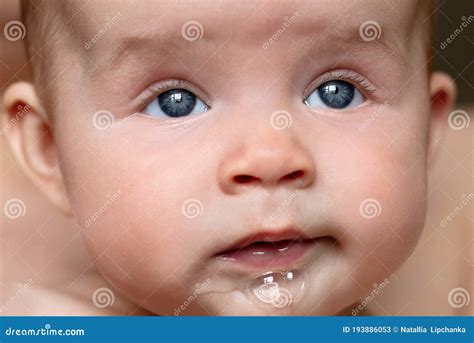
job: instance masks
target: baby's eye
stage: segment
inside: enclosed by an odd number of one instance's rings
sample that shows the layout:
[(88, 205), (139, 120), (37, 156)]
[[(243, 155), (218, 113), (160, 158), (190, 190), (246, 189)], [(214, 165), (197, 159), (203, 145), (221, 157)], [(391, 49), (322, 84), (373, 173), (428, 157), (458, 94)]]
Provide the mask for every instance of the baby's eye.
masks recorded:
[(340, 109), (356, 107), (365, 101), (364, 97), (351, 83), (340, 80), (332, 80), (322, 84), (309, 95), (303, 102), (310, 108), (325, 108)]
[(154, 117), (160, 117), (164, 116), (169, 117), (179, 117), (206, 112), (209, 109), (207, 105), (194, 94), (186, 89), (171, 89), (160, 94), (150, 103), (147, 106), (143, 111), (144, 113)]

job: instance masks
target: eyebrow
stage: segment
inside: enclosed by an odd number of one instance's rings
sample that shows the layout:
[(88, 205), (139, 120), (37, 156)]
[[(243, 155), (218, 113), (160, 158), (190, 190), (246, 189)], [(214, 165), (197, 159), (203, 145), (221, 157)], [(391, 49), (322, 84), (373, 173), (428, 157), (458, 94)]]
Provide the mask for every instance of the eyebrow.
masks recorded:
[[(93, 79), (101, 79), (106, 74), (112, 72), (127, 62), (127, 60), (136, 56), (143, 56), (143, 52), (149, 52), (153, 51), (155, 57), (162, 57), (177, 49), (180, 46), (171, 40), (171, 39), (160, 36), (156, 37), (148, 37), (137, 35), (130, 35), (120, 38), (119, 41), (113, 47), (104, 62), (94, 65), (92, 72)], [(157, 50), (161, 51), (161, 54), (157, 54)]]
[[(130, 34), (119, 39), (110, 52), (106, 61), (95, 67), (92, 73), (93, 79), (101, 79), (104, 75), (121, 68), (122, 65), (126, 65), (130, 59), (138, 57), (148, 56), (156, 59), (158, 65), (168, 54), (176, 52), (177, 55), (185, 53), (190, 54), (198, 54), (209, 49), (216, 48), (215, 41), (204, 39), (200, 40), (198, 44), (193, 44), (185, 49), (183, 43), (185, 43), (181, 36), (176, 37), (163, 33), (150, 35), (142, 34)], [(321, 46), (326, 46), (331, 43), (331, 47), (339, 46), (345, 51), (349, 52), (354, 49), (368, 53), (379, 53), (381, 57), (390, 59), (398, 64), (404, 69), (409, 69), (409, 64), (403, 55), (397, 49), (401, 44), (395, 48), (395, 43), (386, 38), (383, 32), (378, 38), (371, 40), (364, 40), (359, 31), (359, 27), (352, 26), (348, 26), (343, 30), (335, 29), (333, 24), (332, 27), (327, 27), (318, 34), (315, 38), (310, 40), (310, 44), (306, 49), (307, 54)], [(303, 26), (303, 29), (298, 30), (289, 36), (307, 39), (314, 35), (314, 26), (318, 28), (323, 26), (322, 25), (313, 25)], [(254, 48), (259, 49), (263, 48), (261, 43)]]
[(310, 45), (307, 50), (310, 51), (318, 48), (318, 43), (336, 45), (346, 48), (347, 52), (353, 51), (352, 49), (369, 53), (378, 53), (385, 58), (387, 58), (398, 64), (404, 69), (410, 69), (410, 66), (404, 55), (405, 51), (399, 51), (399, 49), (405, 41), (401, 41), (398, 45), (394, 40), (387, 37), (385, 31), (389, 32), (392, 30), (381, 30), (380, 35), (373, 39), (372, 38), (364, 40), (364, 39), (360, 31), (360, 26), (354, 25), (346, 25), (347, 27), (343, 30), (337, 29), (337, 25), (332, 25), (330, 28), (328, 27), (324, 30), (315, 38), (311, 40)]

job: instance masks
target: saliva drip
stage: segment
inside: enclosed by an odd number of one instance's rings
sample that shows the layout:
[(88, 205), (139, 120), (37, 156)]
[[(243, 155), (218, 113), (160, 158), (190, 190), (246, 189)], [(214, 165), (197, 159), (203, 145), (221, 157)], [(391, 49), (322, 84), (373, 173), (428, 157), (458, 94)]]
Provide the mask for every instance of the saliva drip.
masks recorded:
[(307, 282), (307, 277), (305, 273), (295, 270), (290, 270), (286, 271), (270, 271), (253, 278), (246, 286), (245, 291), (255, 304), (256, 303), (261, 306), (272, 307), (278, 309), (288, 308), (298, 302), (302, 297), (305, 286)]

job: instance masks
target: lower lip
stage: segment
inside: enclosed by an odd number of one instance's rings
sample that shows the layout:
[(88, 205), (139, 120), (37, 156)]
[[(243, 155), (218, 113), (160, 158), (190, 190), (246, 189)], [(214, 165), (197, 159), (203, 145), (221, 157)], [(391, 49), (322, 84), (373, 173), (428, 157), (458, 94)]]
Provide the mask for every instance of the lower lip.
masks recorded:
[(316, 242), (315, 240), (307, 239), (308, 240), (292, 241), (283, 241), (262, 243), (262, 242), (252, 244), (242, 248), (231, 250), (217, 256), (218, 259), (232, 262), (248, 268), (257, 269), (263, 269), (282, 268), (290, 266), (298, 262), (315, 246)]

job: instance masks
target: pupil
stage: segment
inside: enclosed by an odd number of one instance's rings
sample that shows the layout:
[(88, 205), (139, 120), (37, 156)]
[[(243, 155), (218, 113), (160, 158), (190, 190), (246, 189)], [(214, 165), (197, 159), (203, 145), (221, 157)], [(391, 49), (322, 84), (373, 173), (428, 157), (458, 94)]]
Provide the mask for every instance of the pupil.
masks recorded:
[(329, 107), (338, 109), (346, 107), (350, 104), (354, 97), (354, 86), (350, 83), (343, 81), (338, 80), (334, 81), (330, 81), (325, 83), (319, 87), (318, 92), (321, 100)]
[(164, 113), (171, 117), (178, 117), (187, 115), (192, 112), (196, 104), (196, 96), (192, 93), (184, 89), (174, 89), (165, 92), (159, 95), (158, 98), (159, 105)]

